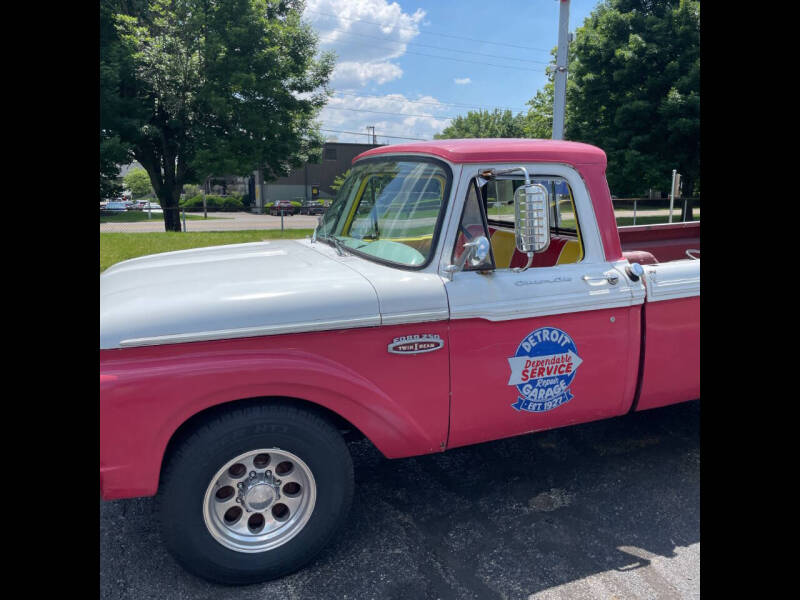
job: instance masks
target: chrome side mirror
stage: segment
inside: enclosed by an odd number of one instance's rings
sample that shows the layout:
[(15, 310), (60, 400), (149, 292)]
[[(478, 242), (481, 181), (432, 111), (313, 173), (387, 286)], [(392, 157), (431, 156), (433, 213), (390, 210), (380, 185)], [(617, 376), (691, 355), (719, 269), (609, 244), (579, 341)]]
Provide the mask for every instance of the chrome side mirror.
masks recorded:
[(465, 244), (465, 251), (459, 261), (462, 265), (462, 269), (465, 261), (469, 261), (470, 266), (476, 267), (483, 263), (489, 254), (491, 247), (489, 240), (484, 236), (479, 236), (472, 241)]
[(517, 250), (528, 255), (528, 261), (525, 267), (514, 269), (518, 271), (523, 271), (529, 268), (536, 252), (543, 252), (549, 247), (550, 239), (549, 222), (550, 218), (549, 195), (546, 188), (540, 184), (532, 184), (529, 173), (525, 167), (520, 166), (507, 169), (499, 170), (491, 169), (479, 171), (476, 179), (481, 185), (489, 180), (494, 179), (499, 175), (504, 175), (520, 170), (525, 176), (525, 185), (518, 188), (514, 194), (515, 218), (515, 238)]
[(549, 205), (549, 196), (545, 187), (540, 184), (530, 184), (519, 187), (514, 194), (515, 216), (515, 237), (517, 250), (528, 255), (528, 264), (522, 270), (527, 269), (531, 264), (534, 253), (545, 251), (549, 246), (550, 241), (549, 220), (550, 216)]
[(445, 271), (452, 282), (454, 273), (463, 270), (465, 264), (469, 262), (470, 266), (476, 267), (483, 263), (488, 256), (491, 249), (491, 244), (485, 236), (480, 236), (465, 244), (464, 245), (464, 251), (455, 264), (448, 265), (445, 269)]

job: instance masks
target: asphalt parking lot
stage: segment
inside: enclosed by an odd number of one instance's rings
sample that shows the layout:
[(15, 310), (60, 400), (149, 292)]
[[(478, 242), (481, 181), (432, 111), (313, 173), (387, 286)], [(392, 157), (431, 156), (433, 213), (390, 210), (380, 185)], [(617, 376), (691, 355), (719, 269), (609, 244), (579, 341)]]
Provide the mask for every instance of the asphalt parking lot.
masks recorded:
[(236, 589), (209, 583), (183, 572), (161, 545), (152, 498), (100, 503), (100, 592), (103, 599), (137, 598), (238, 600), (271, 598), (300, 599), (584, 599), (700, 598), (700, 406), (698, 401), (607, 420), (408, 459), (388, 461), (366, 441), (351, 443), (357, 486), (349, 521), (339, 539), (305, 569), (276, 581)]

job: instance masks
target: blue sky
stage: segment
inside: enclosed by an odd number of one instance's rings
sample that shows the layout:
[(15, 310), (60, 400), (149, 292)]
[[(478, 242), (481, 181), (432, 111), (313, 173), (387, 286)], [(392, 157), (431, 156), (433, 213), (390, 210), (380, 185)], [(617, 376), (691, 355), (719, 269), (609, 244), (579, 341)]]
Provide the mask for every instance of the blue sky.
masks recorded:
[[(499, 3), (471, 0), (399, 0), (307, 0), (305, 18), (320, 35), (321, 48), (335, 51), (339, 56), (330, 86), (337, 91), (319, 118), (323, 129), (358, 132), (362, 135), (323, 131), (325, 135), (343, 142), (367, 141), (366, 127), (374, 124), (379, 142), (399, 143), (405, 140), (381, 137), (385, 135), (430, 139), (450, 123), (449, 117), (466, 114), (471, 108), (510, 108), (516, 113), (527, 109), (525, 104), (546, 82), (544, 70), (550, 59), (550, 49), (557, 44), (559, 0), (509, 0)], [(570, 5), (570, 32), (579, 27), (599, 0), (571, 0)]]

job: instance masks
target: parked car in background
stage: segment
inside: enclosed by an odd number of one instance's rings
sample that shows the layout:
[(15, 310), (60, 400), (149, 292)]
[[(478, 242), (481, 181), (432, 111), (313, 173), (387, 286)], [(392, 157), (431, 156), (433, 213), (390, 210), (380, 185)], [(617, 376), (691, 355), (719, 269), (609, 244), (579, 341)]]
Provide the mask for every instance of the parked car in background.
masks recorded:
[(299, 211), (299, 214), (314, 215), (319, 215), (324, 214), (326, 208), (323, 202), (318, 200), (309, 200), (311, 201), (304, 202), (302, 206)]
[(104, 210), (110, 212), (123, 212), (128, 210), (128, 203), (121, 201), (111, 201), (106, 204)]
[(163, 211), (159, 203), (155, 201), (146, 201), (142, 203), (141, 210), (145, 211), (156, 212), (163, 212)]
[(295, 207), (290, 201), (286, 200), (279, 200), (274, 203), (269, 210), (269, 214), (274, 216), (278, 216), (282, 213), (285, 215), (293, 215), (295, 212)]

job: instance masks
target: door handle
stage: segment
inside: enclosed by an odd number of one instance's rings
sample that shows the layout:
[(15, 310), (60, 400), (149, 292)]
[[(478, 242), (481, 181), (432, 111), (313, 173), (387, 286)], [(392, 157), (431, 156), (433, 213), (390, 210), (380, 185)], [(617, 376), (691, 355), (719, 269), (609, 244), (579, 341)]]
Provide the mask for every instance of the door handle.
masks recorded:
[(588, 284), (592, 286), (598, 286), (608, 284), (612, 285), (616, 285), (619, 280), (619, 276), (614, 272), (611, 272), (598, 276), (585, 275), (581, 278)]

